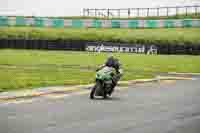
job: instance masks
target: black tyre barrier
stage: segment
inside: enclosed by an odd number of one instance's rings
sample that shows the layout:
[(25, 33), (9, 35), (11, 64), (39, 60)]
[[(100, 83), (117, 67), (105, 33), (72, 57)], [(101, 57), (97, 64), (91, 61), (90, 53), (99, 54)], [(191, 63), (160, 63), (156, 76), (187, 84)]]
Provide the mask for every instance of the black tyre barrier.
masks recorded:
[(168, 47), (169, 49), (168, 45), (156, 45), (158, 50), (158, 54), (169, 54), (169, 50)]
[[(27, 40), (21, 39), (15, 40), (17, 39), (10, 40), (4, 39), (0, 39), (0, 49), (5, 48), (24, 49), (34, 49), (61, 50), (68, 50), (81, 51), (85, 51), (86, 47), (87, 44), (92, 42), (83, 41), (65, 40)], [(162, 44), (159, 44), (155, 45), (157, 48), (157, 53), (160, 54), (183, 54), (200, 55), (200, 45), (189, 44), (187, 45), (176, 45)], [(97, 46), (100, 44), (104, 44), (106, 46), (110, 45), (113, 46), (119, 46), (117, 47), (124, 46), (133, 46), (134, 44), (113, 43), (111, 42), (100, 42), (102, 43), (97, 42), (93, 42), (91, 43)], [(145, 52), (143, 53), (147, 54), (147, 52), (150, 47), (150, 45), (146, 44), (144, 44), (145, 48)]]
[(40, 49), (57, 50), (69, 50), (84, 51), (85, 49), (85, 42), (83, 41), (72, 41), (56, 40), (11, 40), (1, 39), (0, 42), (0, 48), (6, 48), (23, 49)]
[(196, 55), (200, 55), (200, 45), (156, 45), (158, 50), (158, 54), (180, 54), (178, 55), (185, 54)]
[(176, 45), (169, 45), (168, 48), (169, 46), (168, 54), (176, 54)]

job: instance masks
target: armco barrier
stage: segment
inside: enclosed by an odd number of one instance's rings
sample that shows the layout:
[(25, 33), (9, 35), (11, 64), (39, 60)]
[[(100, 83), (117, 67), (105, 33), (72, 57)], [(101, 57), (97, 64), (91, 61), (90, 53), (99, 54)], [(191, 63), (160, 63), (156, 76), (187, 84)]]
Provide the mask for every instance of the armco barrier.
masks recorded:
[(12, 17), (0, 16), (0, 26), (26, 26), (45, 27), (49, 27), (62, 28), (66, 27), (77, 28), (164, 28), (183, 27), (200, 27), (200, 19), (175, 19), (157, 20), (105, 20), (85, 19), (80, 20), (76, 19), (71, 19), (73, 20), (67, 19), (44, 18), (36, 17), (31, 18), (19, 17)]

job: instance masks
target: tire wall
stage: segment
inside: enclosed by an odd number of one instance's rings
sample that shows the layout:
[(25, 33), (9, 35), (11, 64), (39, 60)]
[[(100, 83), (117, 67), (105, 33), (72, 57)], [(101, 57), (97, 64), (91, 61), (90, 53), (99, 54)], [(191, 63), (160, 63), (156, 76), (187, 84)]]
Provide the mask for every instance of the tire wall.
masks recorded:
[[(10, 48), (17, 49), (35, 49), (54, 50), (59, 50), (82, 51), (86, 51), (88, 46), (88, 44), (92, 46), (97, 47), (100, 45), (98, 44), (102, 44), (106, 47), (114, 47), (118, 49), (126, 49), (126, 51), (120, 51), (123, 52), (138, 53), (142, 53), (147, 54), (152, 45), (157, 52), (157, 54), (185, 54), (200, 55), (200, 45), (171, 45), (165, 44), (167, 45), (161, 44), (163, 45), (143, 44), (125, 44), (121, 43), (103, 42), (95, 42), (79, 41), (75, 41), (55, 40), (11, 40), (1, 39), (0, 42), (0, 49)], [(137, 52), (129, 50), (134, 48), (140, 49), (144, 49), (143, 52), (139, 51)]]

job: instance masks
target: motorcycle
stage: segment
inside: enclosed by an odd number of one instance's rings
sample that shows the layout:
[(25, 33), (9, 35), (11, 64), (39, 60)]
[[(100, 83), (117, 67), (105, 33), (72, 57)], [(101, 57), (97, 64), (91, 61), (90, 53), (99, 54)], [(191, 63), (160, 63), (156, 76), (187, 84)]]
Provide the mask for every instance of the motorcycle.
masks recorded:
[(102, 96), (103, 98), (107, 98), (109, 94), (110, 96), (112, 92), (113, 80), (112, 81), (113, 77), (116, 73), (114, 69), (115, 68), (109, 67), (105, 66), (107, 67), (102, 68), (101, 70), (97, 71), (96, 76), (96, 82), (94, 86), (91, 91), (90, 96), (91, 99), (94, 99), (96, 95), (97, 96)]

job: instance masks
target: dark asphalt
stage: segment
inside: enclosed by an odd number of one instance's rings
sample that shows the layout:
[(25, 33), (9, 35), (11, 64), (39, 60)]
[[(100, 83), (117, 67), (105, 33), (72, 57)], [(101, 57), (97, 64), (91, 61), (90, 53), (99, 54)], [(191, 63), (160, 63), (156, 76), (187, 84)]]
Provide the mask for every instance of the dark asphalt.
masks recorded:
[(200, 80), (188, 81), (178, 81), (175, 83), (167, 83), (163, 84), (155, 83), (133, 86), (128, 89), (122, 90), (115, 93), (112, 99), (106, 100), (89, 100), (87, 95), (79, 95), (67, 97), (60, 99), (50, 99), (40, 98), (30, 103), (12, 104), (4, 104), (0, 105), (0, 133), (200, 133)]

